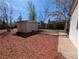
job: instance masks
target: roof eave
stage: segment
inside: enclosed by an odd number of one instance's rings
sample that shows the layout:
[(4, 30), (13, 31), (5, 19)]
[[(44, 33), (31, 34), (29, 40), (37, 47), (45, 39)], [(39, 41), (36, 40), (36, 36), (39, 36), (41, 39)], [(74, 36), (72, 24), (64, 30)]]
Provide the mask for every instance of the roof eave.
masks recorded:
[(71, 16), (73, 13), (78, 3), (78, 0), (73, 0), (73, 2), (68, 15)]

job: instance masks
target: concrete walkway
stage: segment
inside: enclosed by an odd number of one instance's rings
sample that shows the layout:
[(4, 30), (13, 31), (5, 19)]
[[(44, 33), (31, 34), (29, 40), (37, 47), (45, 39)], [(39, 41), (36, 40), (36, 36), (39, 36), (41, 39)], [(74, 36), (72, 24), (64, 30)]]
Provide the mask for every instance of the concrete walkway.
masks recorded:
[(66, 36), (68, 34), (63, 30), (54, 30), (44, 29), (40, 29), (42, 32), (41, 33), (53, 35), (59, 35)]
[(64, 57), (65, 55), (66, 59), (78, 59), (78, 58), (77, 54), (78, 56), (77, 52), (79, 52), (77, 50), (70, 40), (65, 36), (59, 36), (59, 40), (58, 43), (59, 41), (58, 46), (58, 52), (61, 52)]
[(74, 45), (73, 44), (68, 37), (67, 33), (63, 30), (52, 30), (44, 29), (40, 29), (44, 32), (41, 32), (45, 34), (55, 35), (59, 35), (58, 48), (58, 52), (62, 53), (65, 58), (68, 59), (78, 59), (78, 53), (76, 52), (78, 52)]

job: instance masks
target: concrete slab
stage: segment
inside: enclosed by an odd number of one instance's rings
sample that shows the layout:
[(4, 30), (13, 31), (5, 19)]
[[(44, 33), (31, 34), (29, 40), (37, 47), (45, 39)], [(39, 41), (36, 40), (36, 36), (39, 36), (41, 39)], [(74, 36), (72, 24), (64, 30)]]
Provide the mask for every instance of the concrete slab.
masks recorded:
[(78, 52), (77, 54), (78, 51), (77, 50), (71, 41), (65, 36), (59, 36), (58, 51), (59, 53), (60, 51), (63, 55), (64, 57), (65, 55), (66, 59), (78, 59)]
[(53, 30), (49, 29), (51, 30), (47, 29), (41, 29), (42, 32), (41, 33), (53, 35), (59, 35), (66, 36), (68, 34), (63, 30)]

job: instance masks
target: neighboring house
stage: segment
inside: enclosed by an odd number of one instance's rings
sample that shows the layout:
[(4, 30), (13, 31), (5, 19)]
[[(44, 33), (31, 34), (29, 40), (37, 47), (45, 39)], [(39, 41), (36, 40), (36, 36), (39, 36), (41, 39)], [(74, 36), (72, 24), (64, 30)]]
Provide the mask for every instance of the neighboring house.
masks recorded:
[(69, 14), (70, 16), (71, 14), (70, 23), (69, 36), (70, 40), (72, 41), (76, 48), (78, 48), (78, 0), (74, 0)]
[(47, 24), (43, 21), (39, 22), (38, 25), (39, 29), (46, 29), (47, 28)]
[(49, 19), (48, 24), (48, 28), (51, 29), (64, 29), (66, 21), (64, 20), (56, 20), (50, 21)]

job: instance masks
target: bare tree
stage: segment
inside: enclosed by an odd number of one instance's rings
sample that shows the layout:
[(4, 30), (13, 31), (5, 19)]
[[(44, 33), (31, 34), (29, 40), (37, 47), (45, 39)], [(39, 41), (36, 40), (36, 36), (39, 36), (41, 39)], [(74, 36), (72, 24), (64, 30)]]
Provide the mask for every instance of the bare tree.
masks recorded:
[(61, 15), (63, 15), (66, 20), (69, 16), (68, 15), (68, 13), (72, 4), (73, 0), (56, 0), (56, 2), (57, 8)]
[(10, 26), (12, 26), (12, 22), (13, 18), (12, 16), (13, 14), (13, 10), (11, 6), (10, 11)]
[[(5, 0), (1, 0), (0, 8), (2, 19), (4, 27), (5, 26), (7, 26), (7, 31), (9, 31), (9, 10), (8, 5), (4, 2), (7, 2)], [(6, 23), (6, 24), (5, 25), (5, 23)]]
[(65, 30), (68, 30), (69, 28), (69, 24), (68, 26), (70, 17), (68, 14), (70, 10), (73, 0), (56, 0), (56, 4), (58, 9), (59, 10), (61, 15), (63, 15), (63, 16), (66, 21)]
[(51, 8), (52, 2), (48, 0), (45, 0), (45, 4), (43, 6), (43, 11), (41, 12), (39, 12), (39, 19), (40, 17), (41, 21), (45, 22), (44, 21), (50, 16), (48, 15), (49, 11), (50, 6)]
[(4, 1), (2, 0), (0, 0), (0, 19), (3, 23), (3, 5)]
[(18, 21), (22, 21), (22, 17), (21, 12), (18, 18)]
[(36, 12), (35, 7), (32, 1), (30, 1), (32, 0), (28, 1), (28, 4), (29, 16), (30, 21), (32, 21), (36, 20)]

